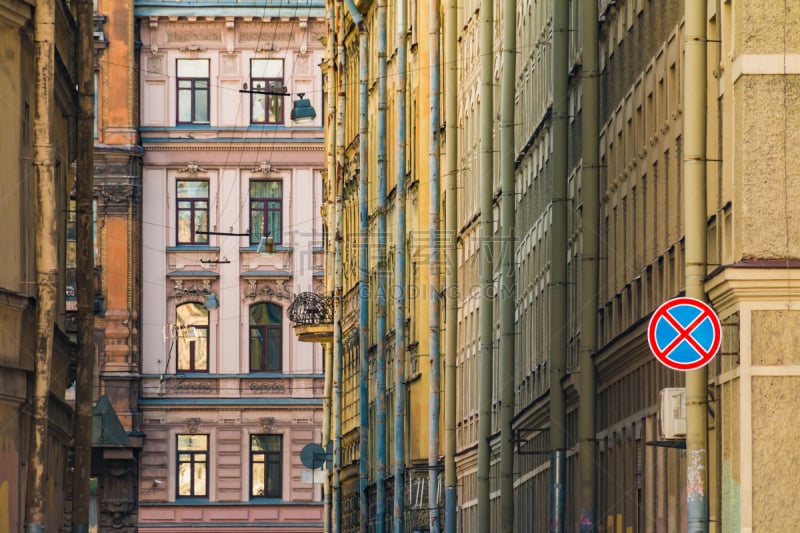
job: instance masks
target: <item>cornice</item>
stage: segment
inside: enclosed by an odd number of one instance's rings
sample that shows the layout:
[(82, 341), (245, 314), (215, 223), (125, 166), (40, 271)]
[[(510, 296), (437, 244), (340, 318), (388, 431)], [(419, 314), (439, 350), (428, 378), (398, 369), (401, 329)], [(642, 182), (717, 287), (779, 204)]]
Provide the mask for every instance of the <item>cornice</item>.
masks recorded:
[(706, 291), (712, 304), (719, 315), (723, 317), (735, 312), (742, 304), (756, 302), (768, 305), (778, 305), (797, 308), (800, 304), (800, 265), (795, 261), (786, 262), (774, 261), (749, 261), (722, 267), (715, 272), (705, 284)]
[[(230, 152), (234, 151), (249, 152), (264, 152), (266, 143), (230, 144), (193, 144), (189, 145), (185, 144), (167, 143), (148, 143), (144, 139), (144, 143), (148, 152)], [(324, 151), (324, 147), (321, 142), (311, 145), (281, 144), (277, 145), (273, 144), (269, 144), (269, 151), (274, 152), (320, 152)]]
[(19, 0), (9, 0), (0, 3), (0, 21), (5, 21), (15, 26), (22, 27), (30, 21), (31, 21), (33, 13), (33, 7), (30, 3)]

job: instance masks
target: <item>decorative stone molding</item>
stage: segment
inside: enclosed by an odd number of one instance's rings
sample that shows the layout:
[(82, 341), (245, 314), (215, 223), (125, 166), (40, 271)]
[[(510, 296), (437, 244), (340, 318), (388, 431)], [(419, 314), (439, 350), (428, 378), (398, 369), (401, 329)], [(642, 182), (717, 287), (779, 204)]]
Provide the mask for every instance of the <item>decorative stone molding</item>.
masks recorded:
[(274, 426), (275, 421), (274, 417), (260, 417), (261, 429), (266, 433), (271, 432)]
[(178, 173), (188, 173), (196, 177), (198, 173), (205, 173), (209, 172), (204, 168), (200, 167), (197, 161), (191, 161), (187, 166), (181, 169), (177, 170)]
[(293, 301), (295, 296), (285, 287), (289, 280), (279, 280), (264, 282), (260, 282), (254, 278), (247, 281), (244, 296), (244, 300), (249, 302), (258, 301), (265, 301), (278, 299), (282, 300)]
[(199, 418), (193, 417), (194, 418), (189, 418), (185, 421), (186, 423), (188, 433), (194, 434), (198, 432), (200, 422), (201, 422)]
[[(174, 281), (174, 286), (169, 295), (179, 301), (186, 299), (193, 301), (200, 301), (201, 298), (212, 292), (211, 280), (207, 279), (199, 280), (178, 279)], [(197, 283), (201, 283), (201, 287), (198, 287)], [(187, 284), (191, 282), (191, 286)], [(184, 285), (186, 282), (187, 286)]]
[(102, 197), (106, 213), (127, 214), (130, 202), (136, 195), (135, 187), (131, 183), (126, 184), (119, 183), (115, 184), (106, 184), (101, 187), (99, 192)]

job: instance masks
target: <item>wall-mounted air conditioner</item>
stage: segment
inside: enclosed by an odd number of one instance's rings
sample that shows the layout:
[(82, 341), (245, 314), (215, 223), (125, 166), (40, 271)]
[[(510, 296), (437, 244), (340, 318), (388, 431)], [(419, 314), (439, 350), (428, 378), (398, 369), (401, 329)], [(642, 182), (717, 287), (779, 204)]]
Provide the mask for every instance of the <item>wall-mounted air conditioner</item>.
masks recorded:
[(685, 388), (665, 388), (660, 391), (659, 396), (658, 427), (660, 440), (677, 440), (686, 438), (686, 397)]

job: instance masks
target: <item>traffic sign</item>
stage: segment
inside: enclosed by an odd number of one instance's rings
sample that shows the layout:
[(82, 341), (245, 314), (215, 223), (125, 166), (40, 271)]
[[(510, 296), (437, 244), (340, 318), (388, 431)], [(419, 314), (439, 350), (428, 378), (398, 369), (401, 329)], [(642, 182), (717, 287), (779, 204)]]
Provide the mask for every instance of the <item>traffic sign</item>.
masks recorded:
[(687, 371), (699, 368), (709, 363), (718, 352), (721, 342), (721, 326), (718, 316), (710, 306), (701, 300), (687, 297), (680, 297), (669, 300), (661, 305), (653, 314), (648, 325), (648, 342), (653, 353), (662, 364), (674, 370)]

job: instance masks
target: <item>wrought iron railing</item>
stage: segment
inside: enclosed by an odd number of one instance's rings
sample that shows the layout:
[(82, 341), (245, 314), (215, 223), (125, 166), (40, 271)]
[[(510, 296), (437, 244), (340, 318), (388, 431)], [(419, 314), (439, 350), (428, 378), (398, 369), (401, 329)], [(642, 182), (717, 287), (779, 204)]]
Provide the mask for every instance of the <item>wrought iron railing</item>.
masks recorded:
[(327, 297), (311, 292), (304, 292), (297, 295), (292, 303), (287, 310), (287, 315), (290, 321), (297, 325), (308, 325), (333, 324), (333, 303), (331, 297)]

